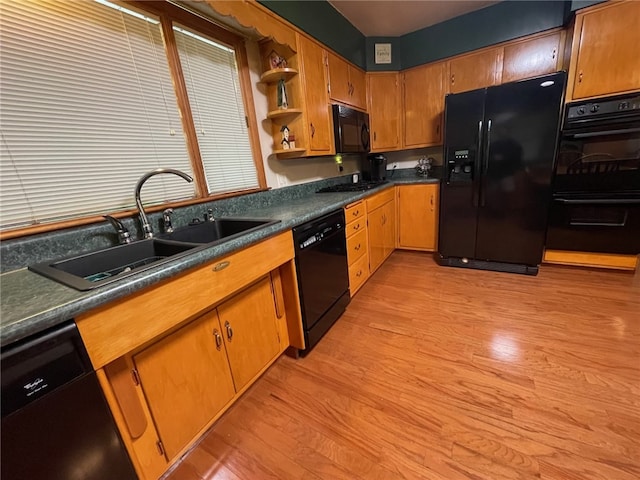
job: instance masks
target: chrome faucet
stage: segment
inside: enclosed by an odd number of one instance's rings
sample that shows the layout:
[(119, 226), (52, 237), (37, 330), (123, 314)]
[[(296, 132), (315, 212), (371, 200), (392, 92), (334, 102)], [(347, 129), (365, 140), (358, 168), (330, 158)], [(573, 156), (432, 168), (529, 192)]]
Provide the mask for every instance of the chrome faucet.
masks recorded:
[(164, 232), (167, 233), (171, 233), (175, 230), (174, 229), (172, 225), (171, 214), (173, 213), (173, 209), (172, 208), (168, 208), (163, 211), (163, 222)]
[(166, 168), (158, 168), (143, 175), (138, 181), (135, 188), (135, 200), (139, 212), (144, 238), (153, 238), (153, 231), (146, 214), (142, 205), (140, 194), (141, 194), (141, 189), (144, 184), (150, 177), (161, 174), (168, 173), (176, 175), (181, 177), (189, 183), (193, 182), (193, 178), (185, 173), (176, 169)]
[(118, 239), (120, 244), (126, 244), (131, 243), (131, 239), (130, 234), (122, 222), (115, 218), (109, 215), (102, 216), (109, 221), (116, 231), (118, 235)]

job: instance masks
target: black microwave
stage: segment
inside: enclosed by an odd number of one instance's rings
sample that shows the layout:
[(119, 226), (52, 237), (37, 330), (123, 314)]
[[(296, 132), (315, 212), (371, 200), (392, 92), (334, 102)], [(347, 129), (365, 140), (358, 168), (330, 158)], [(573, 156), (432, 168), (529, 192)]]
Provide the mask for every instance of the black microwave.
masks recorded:
[(333, 119), (336, 154), (341, 153), (365, 153), (370, 152), (369, 114), (341, 105), (332, 104)]

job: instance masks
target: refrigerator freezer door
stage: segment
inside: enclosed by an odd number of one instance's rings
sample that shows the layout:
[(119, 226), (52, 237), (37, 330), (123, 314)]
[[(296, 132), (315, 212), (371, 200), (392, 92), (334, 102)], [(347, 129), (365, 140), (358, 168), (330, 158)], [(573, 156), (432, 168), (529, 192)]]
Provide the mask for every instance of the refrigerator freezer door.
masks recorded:
[(530, 265), (538, 265), (542, 259), (548, 210), (551, 197), (550, 186), (558, 138), (560, 116), (565, 80), (564, 71), (555, 74), (487, 89), (485, 108), (485, 119), (487, 126), (483, 159), (475, 258), (483, 260)]
[(445, 96), (445, 130), (444, 173), (441, 189), (438, 251), (444, 257), (464, 257), (473, 258), (475, 250), (475, 239), (477, 224), (478, 185), (477, 181), (479, 165), (478, 161), (481, 156), (479, 145), (482, 137), (485, 89)]

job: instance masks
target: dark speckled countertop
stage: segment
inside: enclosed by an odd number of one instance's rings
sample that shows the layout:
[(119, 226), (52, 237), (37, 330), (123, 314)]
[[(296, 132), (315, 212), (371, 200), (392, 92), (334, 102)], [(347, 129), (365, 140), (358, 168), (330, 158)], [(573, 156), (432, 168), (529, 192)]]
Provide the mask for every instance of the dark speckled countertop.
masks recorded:
[(216, 258), (245, 247), (351, 203), (398, 184), (425, 183), (439, 183), (438, 179), (427, 179), (414, 176), (397, 176), (387, 184), (365, 192), (311, 194), (275, 205), (261, 206), (252, 210), (246, 217), (279, 219), (279, 223), (242, 236), (224, 243), (192, 252), (170, 262), (90, 291), (78, 291), (23, 268), (0, 275), (0, 334), (2, 346), (43, 330), (99, 306), (129, 295), (143, 288), (174, 276), (178, 273), (204, 264)]

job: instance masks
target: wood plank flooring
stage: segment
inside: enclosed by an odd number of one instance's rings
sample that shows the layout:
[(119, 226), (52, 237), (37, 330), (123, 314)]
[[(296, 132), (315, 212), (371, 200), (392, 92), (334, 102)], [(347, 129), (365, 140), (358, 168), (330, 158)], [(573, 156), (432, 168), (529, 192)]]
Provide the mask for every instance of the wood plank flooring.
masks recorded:
[(637, 480), (640, 476), (640, 274), (544, 265), (537, 277), (439, 267), (428, 254), (396, 251), (355, 297), (345, 313), (308, 357), (295, 360), (284, 356), (240, 399), (166, 478), (170, 480), (239, 479), (326, 480), (466, 479), (481, 480)]

